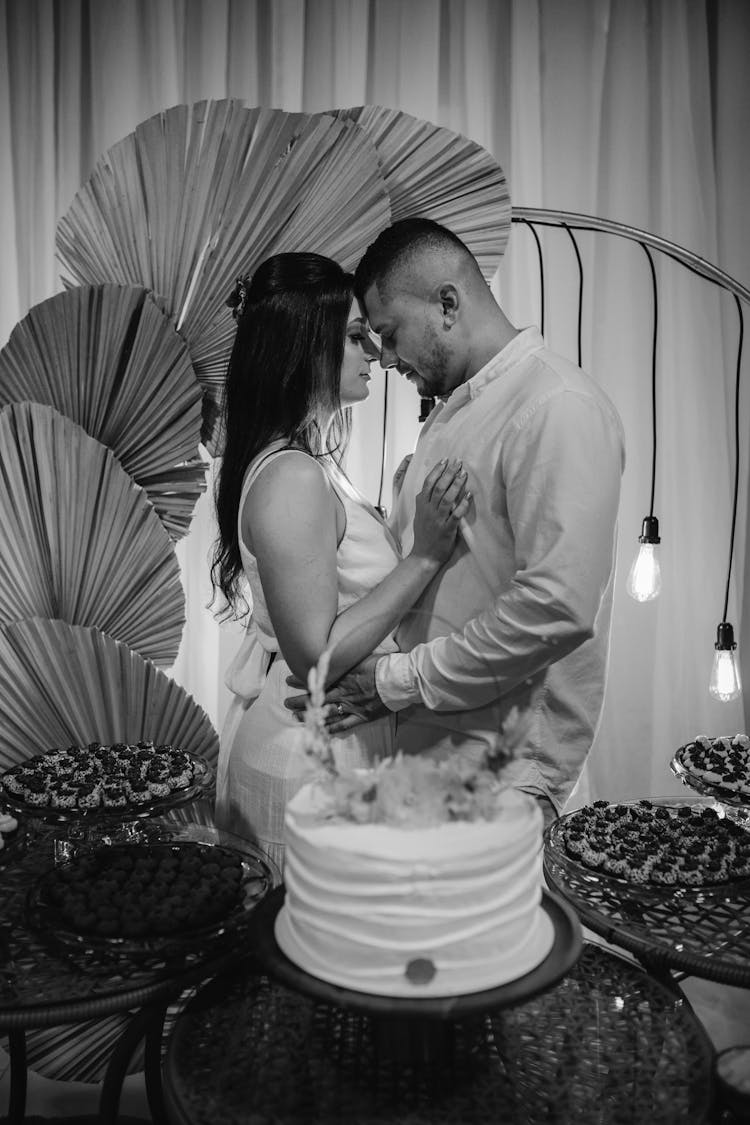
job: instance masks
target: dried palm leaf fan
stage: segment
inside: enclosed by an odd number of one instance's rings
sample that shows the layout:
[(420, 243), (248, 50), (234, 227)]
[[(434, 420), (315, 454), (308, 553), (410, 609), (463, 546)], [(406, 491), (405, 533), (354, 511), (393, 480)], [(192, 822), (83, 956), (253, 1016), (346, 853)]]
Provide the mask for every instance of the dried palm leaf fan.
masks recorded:
[(112, 449), (126, 471), (144, 489), (173, 540), (187, 533), (197, 499), (205, 487), (205, 463), (198, 454), (201, 425), (201, 389), (192, 367), (189, 350), (168, 317), (143, 288), (110, 285), (76, 287), (34, 306), (16, 326), (0, 356), (0, 407), (12, 402), (30, 401), (48, 404), (83, 427), (87, 433)]
[(367, 134), (377, 149), (383, 177), (389, 193), (393, 221), (412, 216), (426, 217), (445, 225), (461, 238), (476, 257), (486, 279), (491, 280), (504, 253), (511, 226), (511, 202), (507, 183), (502, 169), (486, 150), (464, 136), (397, 110), (370, 105), (334, 111), (338, 117), (356, 122)]
[(5, 770), (33, 755), (52, 748), (87, 744), (95, 739), (107, 744), (150, 739), (180, 747), (214, 763), (218, 754), (218, 737), (209, 719), (193, 698), (164, 672), (124, 644), (94, 628), (76, 626), (60, 620), (34, 618), (0, 627), (0, 769)]
[[(49, 1080), (97, 1083), (104, 1079), (113, 1048), (133, 1018), (127, 1013), (116, 1013), (105, 1017), (68, 1025), (45, 1028), (30, 1028), (25, 1031), (26, 1066)], [(127, 1069), (129, 1075), (143, 1070), (143, 1052), (138, 1052)], [(44, 1118), (32, 1117), (26, 1120), (39, 1122)], [(94, 1121), (93, 1117), (87, 1116), (80, 1121)], [(70, 1122), (70, 1116), (62, 1119)], [(135, 1120), (131, 1117), (122, 1120)]]
[(69, 275), (77, 284), (115, 282), (146, 287), (162, 298), (189, 346), (195, 371), (204, 389), (203, 443), (214, 452), (217, 410), (235, 325), (224, 302), (237, 275), (252, 271), (261, 260), (281, 250), (311, 250), (331, 256), (347, 267), (354, 266), (364, 247), (390, 220), (390, 208), (374, 147), (362, 130), (328, 115), (289, 114), (281, 110), (245, 107), (241, 100), (231, 99), (176, 106), (149, 119), (103, 155), (57, 227), (57, 254)]
[(0, 625), (36, 617), (58, 618), (73, 624), (92, 626), (123, 642), (154, 663), (170, 666), (176, 657), (184, 624), (184, 599), (174, 547), (153, 508), (111, 452), (75, 423), (48, 406), (22, 402), (0, 410), (0, 447), (3, 452), (0, 499)]
[[(115, 1046), (132, 1021), (130, 1013), (116, 1013), (107, 1016), (67, 1025), (45, 1028), (30, 1028), (25, 1031), (26, 1064), (30, 1070), (50, 1080), (63, 1082), (74, 1081), (92, 1084), (101, 1082), (106, 1076), (108, 1064)], [(127, 1075), (142, 1072), (144, 1068), (143, 1050), (138, 1049), (127, 1067)], [(92, 1116), (82, 1116), (79, 1120), (83, 1122), (98, 1120)], [(26, 1120), (40, 1122), (55, 1119), (32, 1117)], [(128, 1116), (117, 1119), (132, 1122), (135, 1118)], [(74, 1119), (66, 1115), (62, 1120), (69, 1122)]]

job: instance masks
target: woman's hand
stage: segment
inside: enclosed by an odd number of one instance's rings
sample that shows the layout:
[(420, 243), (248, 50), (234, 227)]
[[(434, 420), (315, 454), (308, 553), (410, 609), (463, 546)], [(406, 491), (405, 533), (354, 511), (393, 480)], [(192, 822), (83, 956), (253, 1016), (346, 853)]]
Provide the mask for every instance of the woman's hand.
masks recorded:
[(460, 461), (444, 461), (438, 463), (425, 478), (422, 488), (416, 499), (414, 526), (414, 540), (411, 554), (441, 564), (449, 558), (454, 548), (460, 519), (468, 512), (471, 501), (471, 493), (466, 490), (467, 476)]

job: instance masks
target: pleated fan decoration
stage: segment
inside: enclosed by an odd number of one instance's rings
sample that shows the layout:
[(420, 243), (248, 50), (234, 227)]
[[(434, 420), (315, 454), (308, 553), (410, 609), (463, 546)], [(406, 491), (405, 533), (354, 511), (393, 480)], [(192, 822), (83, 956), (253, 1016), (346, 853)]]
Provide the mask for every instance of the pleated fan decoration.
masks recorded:
[[(76, 1081), (88, 1083), (98, 1083), (104, 1079), (113, 1048), (132, 1020), (130, 1013), (115, 1013), (100, 1018), (49, 1028), (30, 1028), (26, 1030), (26, 1063), (31, 1070), (52, 1081)], [(143, 1050), (139, 1049), (127, 1068), (128, 1075), (143, 1071)], [(38, 1122), (45, 1120), (37, 1117), (29, 1120)], [(93, 1121), (93, 1117), (85, 1117), (83, 1121)], [(40, 1003), (46, 998), (41, 994)]]
[(188, 532), (196, 501), (206, 486), (206, 465), (199, 453), (202, 390), (192, 367), (189, 350), (169, 318), (144, 288), (107, 285), (74, 287), (34, 306), (23, 320), (16, 325), (6, 346), (0, 352), (0, 406), (25, 400), (49, 405), (81, 426), (91, 436), (112, 449), (125, 470), (143, 488), (174, 541)]
[(97, 741), (107, 744), (151, 739), (187, 750), (214, 764), (218, 755), (218, 737), (206, 713), (182, 687), (131, 648), (94, 628), (76, 626), (60, 620), (33, 618), (0, 627), (0, 770), (5, 770), (39, 752)]
[(376, 147), (389, 196), (393, 221), (413, 216), (426, 217), (445, 225), (461, 238), (476, 257), (486, 279), (491, 281), (505, 250), (511, 227), (511, 200), (505, 175), (493, 157), (477, 143), (448, 129), (414, 117), (402, 111), (374, 105), (335, 110), (337, 117), (356, 122), (368, 135)]
[(328, 115), (291, 114), (281, 110), (245, 106), (239, 98), (175, 106), (148, 119), (104, 154), (57, 226), (57, 254), (72, 283), (140, 285), (160, 296), (190, 348), (194, 369), (205, 391), (202, 439), (211, 453), (216, 453), (218, 407), (235, 326), (225, 301), (238, 274), (251, 272), (261, 260), (281, 250), (310, 250), (331, 256), (348, 268), (354, 266), (363, 249), (390, 220), (390, 206), (374, 146), (362, 129)]
[(60, 619), (71, 624), (95, 627), (159, 665), (172, 666), (176, 657), (185, 620), (184, 596), (173, 544), (143, 491), (131, 479), (112, 452), (50, 406), (22, 402), (0, 409), (0, 447), (3, 451), (0, 492), (0, 624), (6, 625), (33, 617)]

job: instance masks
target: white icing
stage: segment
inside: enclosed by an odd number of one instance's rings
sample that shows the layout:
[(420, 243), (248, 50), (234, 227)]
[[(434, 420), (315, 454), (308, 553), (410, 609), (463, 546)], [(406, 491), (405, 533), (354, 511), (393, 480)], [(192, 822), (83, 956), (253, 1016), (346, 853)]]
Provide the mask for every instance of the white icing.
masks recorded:
[[(358, 991), (389, 996), (444, 996), (464, 994), (495, 987), (527, 973), (547, 957), (555, 937), (552, 923), (541, 906), (542, 814), (530, 796), (508, 788), (500, 795), (498, 818), (492, 821), (453, 822), (427, 828), (402, 828), (386, 825), (320, 821), (315, 818), (321, 795), (314, 784), (305, 786), (289, 803), (286, 814), (285, 903), (277, 917), (275, 932), (280, 949), (302, 969), (321, 979)], [(405, 973), (414, 960), (431, 961), (436, 971), (430, 982), (414, 983)]]

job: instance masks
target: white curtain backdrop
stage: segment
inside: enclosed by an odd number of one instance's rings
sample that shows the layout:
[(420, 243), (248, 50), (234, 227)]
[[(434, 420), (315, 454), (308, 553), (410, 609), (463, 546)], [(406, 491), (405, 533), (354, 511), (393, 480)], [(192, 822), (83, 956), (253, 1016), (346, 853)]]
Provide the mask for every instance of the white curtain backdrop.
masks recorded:
[[(750, 222), (746, 201), (750, 172), (750, 5), (741, 0), (301, 0), (1, 0), (0, 10), (0, 346), (30, 307), (61, 289), (54, 254), (55, 225), (102, 152), (160, 109), (205, 98), (242, 97), (250, 104), (309, 111), (371, 103), (394, 107), (462, 132), (488, 149), (507, 172), (513, 203), (597, 215), (637, 226), (681, 244), (750, 285)], [(642, 248), (611, 235), (580, 235), (584, 274), (582, 362), (607, 389), (626, 423), (628, 458), (623, 491), (610, 675), (602, 723), (590, 763), (590, 796), (615, 799), (680, 791), (667, 766), (674, 748), (697, 733), (733, 733), (748, 727), (741, 702), (721, 705), (707, 691), (717, 623), (721, 620), (728, 558), (734, 457), (732, 437), (737, 316), (733, 299), (657, 254), (659, 284), (658, 455), (655, 511), (662, 530), (663, 594), (657, 601), (639, 606), (625, 595), (624, 582), (649, 505), (651, 455), (650, 372), (652, 317), (650, 272)], [(221, 678), (238, 641), (237, 629), (217, 626), (207, 608), (211, 593), (207, 561), (213, 535), (210, 491), (198, 505), (190, 535), (179, 547), (189, 617), (173, 674), (220, 726), (229, 700)], [(577, 269), (572, 244), (565, 232), (545, 232), (545, 334), (551, 347), (577, 359)], [(517, 223), (493, 287), (517, 326), (540, 322), (540, 291), (535, 244), (528, 229)], [(358, 415), (348, 466), (353, 477), (373, 502), (379, 497), (385, 376)], [(743, 654), (750, 648), (750, 588), (744, 597), (748, 490), (748, 395), (743, 394), (740, 506), (729, 611)], [(411, 388), (389, 376), (384, 503), (393, 469), (416, 440), (418, 403)]]

